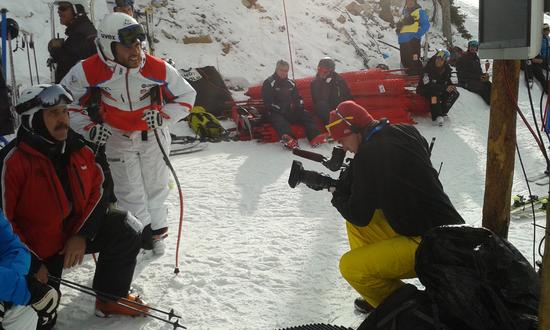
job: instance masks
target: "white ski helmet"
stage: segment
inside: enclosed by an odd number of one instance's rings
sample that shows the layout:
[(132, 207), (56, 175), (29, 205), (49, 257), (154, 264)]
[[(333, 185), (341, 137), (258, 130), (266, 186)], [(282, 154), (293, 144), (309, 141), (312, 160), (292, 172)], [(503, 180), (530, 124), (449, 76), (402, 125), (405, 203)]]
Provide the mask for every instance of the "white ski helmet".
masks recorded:
[(119, 12), (115, 12), (105, 16), (99, 25), (98, 31), (97, 42), (98, 51), (104, 56), (106, 60), (114, 61), (115, 57), (113, 51), (112, 42), (118, 42), (130, 47), (136, 40), (145, 41), (145, 33), (142, 26), (131, 16)]
[(73, 97), (69, 90), (62, 85), (58, 84), (51, 85), (49, 84), (39, 84), (23, 90), (15, 108), (17, 113), (22, 116), (22, 124), (28, 128), (32, 128), (32, 124), (33, 116), (41, 109), (53, 107), (60, 105), (66, 105), (73, 102)]
[(90, 0), (54, 0), (54, 5), (58, 5), (61, 3), (68, 3), (72, 5), (74, 10), (75, 14), (80, 15), (86, 15), (90, 8)]

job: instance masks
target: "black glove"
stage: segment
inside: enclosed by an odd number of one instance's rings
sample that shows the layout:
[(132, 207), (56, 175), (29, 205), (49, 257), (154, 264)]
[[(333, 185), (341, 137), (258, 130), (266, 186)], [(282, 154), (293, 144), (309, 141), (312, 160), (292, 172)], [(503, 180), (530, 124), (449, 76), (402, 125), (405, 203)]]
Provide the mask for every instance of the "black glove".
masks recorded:
[(48, 50), (50, 54), (54, 59), (58, 58), (63, 46), (64, 46), (64, 41), (66, 41), (62, 38), (54, 38), (49, 41), (48, 46)]
[(399, 22), (395, 23), (396, 31), (396, 33), (400, 33), (401, 30), (403, 26), (403, 24), (400, 20)]
[(56, 310), (59, 304), (59, 292), (54, 288), (46, 284), (40, 283), (34, 276), (30, 275), (27, 278), (27, 282), (31, 297), (29, 304), (37, 313), (40, 319), (39, 321), (43, 324), (47, 323), (56, 317)]
[(338, 195), (349, 196), (351, 193), (351, 189), (353, 181), (353, 162), (350, 162), (348, 166), (343, 170), (340, 173), (339, 179), (338, 180), (338, 184), (336, 188), (335, 193), (340, 194)]
[(147, 250), (152, 250), (153, 248), (153, 242), (151, 224), (148, 224), (143, 228), (142, 233), (142, 241), (141, 248)]

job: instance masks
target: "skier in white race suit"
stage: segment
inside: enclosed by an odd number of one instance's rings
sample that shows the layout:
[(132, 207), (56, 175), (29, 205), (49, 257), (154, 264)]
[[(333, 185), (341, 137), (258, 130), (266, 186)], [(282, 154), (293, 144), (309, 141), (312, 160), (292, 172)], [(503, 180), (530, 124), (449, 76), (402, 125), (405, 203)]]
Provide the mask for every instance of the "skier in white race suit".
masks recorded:
[[(155, 254), (165, 253), (163, 240), (168, 234), (167, 209), (164, 203), (168, 194), (169, 171), (155, 136), (157, 130), (163, 149), (169, 154), (170, 142), (169, 126), (186, 117), (193, 106), (196, 92), (180, 75), (176, 69), (161, 59), (144, 53), (143, 46), (146, 37), (143, 28), (134, 18), (122, 13), (112, 13), (105, 16), (100, 24), (96, 41), (98, 53), (74, 66), (64, 78), (62, 84), (69, 88), (77, 102), (70, 107), (71, 127), (90, 141), (99, 146), (105, 145), (105, 151), (114, 182), (114, 191), (119, 207), (132, 212), (143, 224), (144, 249), (152, 249)], [(100, 91), (99, 114), (92, 114), (93, 109), (83, 107)], [(161, 95), (158, 103), (150, 96), (156, 92)]]

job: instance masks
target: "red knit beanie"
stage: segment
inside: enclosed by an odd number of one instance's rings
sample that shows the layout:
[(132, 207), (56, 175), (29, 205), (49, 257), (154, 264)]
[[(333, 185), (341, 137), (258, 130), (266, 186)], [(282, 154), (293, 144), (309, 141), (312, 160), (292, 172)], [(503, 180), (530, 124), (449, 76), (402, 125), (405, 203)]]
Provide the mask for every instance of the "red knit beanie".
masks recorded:
[(329, 117), (329, 124), (326, 126), (327, 130), (334, 140), (338, 140), (353, 133), (351, 125), (358, 129), (361, 129), (365, 127), (375, 119), (362, 107), (353, 101), (344, 101), (337, 106), (336, 110), (331, 111)]

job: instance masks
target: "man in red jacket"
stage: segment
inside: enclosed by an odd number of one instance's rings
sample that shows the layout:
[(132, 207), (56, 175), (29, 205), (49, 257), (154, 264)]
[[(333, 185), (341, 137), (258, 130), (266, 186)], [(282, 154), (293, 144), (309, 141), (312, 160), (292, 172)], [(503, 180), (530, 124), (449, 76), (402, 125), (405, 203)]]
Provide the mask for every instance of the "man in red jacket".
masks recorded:
[[(47, 276), (61, 277), (63, 269), (73, 267), (82, 263), (85, 254), (100, 252), (92, 285), (95, 291), (140, 302), (140, 299), (128, 294), (141, 242), (141, 225), (131, 214), (109, 209), (107, 194), (103, 193), (104, 174), (101, 167), (96, 163), (94, 153), (85, 143), (83, 138), (69, 128), (69, 118), (67, 106), (73, 100), (71, 95), (62, 85), (36, 85), (23, 92), (16, 109), (21, 116), (21, 125), (17, 133), (17, 138), (0, 151), (1, 178), (0, 182), (2, 207), (15, 232), (32, 252), (31, 268), (28, 274), (33, 274), (38, 281), (49, 284), (59, 289), (59, 284)], [(105, 301), (98, 298), (96, 302), (96, 315), (118, 314), (135, 315), (141, 314), (123, 308), (114, 301)], [(50, 329), (55, 323), (55, 319), (39, 328)]]

